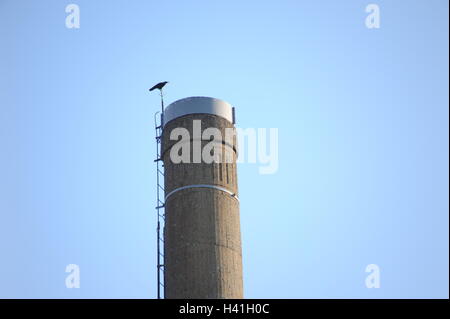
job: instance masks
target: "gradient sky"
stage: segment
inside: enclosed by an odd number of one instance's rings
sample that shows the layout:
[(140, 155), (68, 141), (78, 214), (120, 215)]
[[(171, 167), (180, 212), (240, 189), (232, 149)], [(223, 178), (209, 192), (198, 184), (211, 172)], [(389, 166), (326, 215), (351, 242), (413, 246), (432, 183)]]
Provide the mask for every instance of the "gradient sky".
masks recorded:
[[(149, 86), (167, 79), (166, 102), (197, 95), (218, 97), (234, 104), (239, 128), (279, 128), (279, 171), (272, 175), (260, 175), (256, 164), (240, 164), (238, 169), (240, 190), (244, 272), (244, 293), (246, 298), (448, 298), (449, 278), (449, 189), (448, 0), (381, 1), (219, 0), (166, 1), (50, 1), (0, 0), (0, 298), (156, 298), (154, 117), (159, 105), (158, 95), (148, 93)], [(81, 29), (67, 29), (65, 8), (70, 2), (81, 6)], [(381, 29), (367, 29), (365, 8), (371, 2), (381, 6)], [(67, 289), (65, 267), (73, 262), (81, 267), (81, 289)], [(367, 289), (365, 283), (367, 264), (377, 264), (381, 270), (381, 289)]]

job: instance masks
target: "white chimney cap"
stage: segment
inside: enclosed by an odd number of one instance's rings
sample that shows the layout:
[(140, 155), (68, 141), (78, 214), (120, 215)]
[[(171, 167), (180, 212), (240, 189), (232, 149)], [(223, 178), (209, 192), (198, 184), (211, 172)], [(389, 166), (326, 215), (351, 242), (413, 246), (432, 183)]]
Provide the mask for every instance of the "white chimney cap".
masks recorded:
[(234, 124), (233, 107), (228, 103), (222, 100), (214, 98), (208, 97), (202, 97), (199, 96), (195, 97), (190, 97), (181, 99), (174, 102), (165, 108), (164, 115), (164, 126), (170, 121), (176, 118), (181, 117), (185, 115), (192, 114), (196, 114), (203, 113), (216, 115), (224, 118), (230, 122)]

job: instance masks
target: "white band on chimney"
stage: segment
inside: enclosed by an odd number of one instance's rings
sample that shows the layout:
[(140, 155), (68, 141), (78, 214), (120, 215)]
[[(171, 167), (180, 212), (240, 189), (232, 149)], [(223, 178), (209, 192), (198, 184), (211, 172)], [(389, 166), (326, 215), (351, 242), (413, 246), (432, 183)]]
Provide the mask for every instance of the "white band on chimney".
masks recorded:
[(210, 188), (219, 190), (224, 192), (230, 195), (238, 201), (239, 201), (239, 199), (236, 194), (227, 189), (226, 188), (215, 185), (199, 184), (195, 184), (193, 185), (188, 185), (177, 188), (168, 193), (165, 197), (165, 201), (167, 201), (168, 198), (175, 193), (182, 190), (194, 188)]

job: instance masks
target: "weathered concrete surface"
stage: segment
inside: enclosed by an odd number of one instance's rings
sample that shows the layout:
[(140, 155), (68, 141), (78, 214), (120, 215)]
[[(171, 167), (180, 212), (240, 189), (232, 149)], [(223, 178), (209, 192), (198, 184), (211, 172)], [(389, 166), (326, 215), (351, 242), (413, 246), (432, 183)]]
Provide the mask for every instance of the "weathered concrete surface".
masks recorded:
[[(176, 192), (167, 199), (165, 210), (166, 215), (164, 232), (165, 298), (243, 298), (242, 261), (239, 210), (239, 203), (237, 199), (229, 194), (220, 190), (207, 188), (190, 188)], [(188, 163), (173, 164), (170, 159), (170, 148), (176, 141), (169, 141), (170, 130), (176, 127), (183, 127), (189, 130), (192, 137), (192, 119), (201, 119), (202, 131), (209, 127), (215, 127), (224, 132), (225, 127), (234, 127), (231, 123), (224, 119), (213, 115), (201, 114), (190, 114), (167, 123), (164, 130), (162, 147), (165, 170), (165, 190), (166, 194), (179, 187), (188, 185), (199, 184), (215, 185), (223, 187), (236, 194), (238, 193), (236, 166), (235, 138), (232, 145), (222, 145), (223, 153), (228, 152), (232, 159), (231, 163)], [(204, 141), (202, 146), (209, 141)]]

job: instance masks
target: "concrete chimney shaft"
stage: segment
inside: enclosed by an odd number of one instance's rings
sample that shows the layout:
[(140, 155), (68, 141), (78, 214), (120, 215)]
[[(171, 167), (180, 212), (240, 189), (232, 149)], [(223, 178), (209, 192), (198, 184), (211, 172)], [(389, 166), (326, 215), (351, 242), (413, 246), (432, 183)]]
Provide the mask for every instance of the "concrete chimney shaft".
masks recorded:
[[(205, 97), (192, 97), (176, 101), (165, 109), (161, 154), (164, 162), (165, 182), (164, 274), (164, 298), (185, 298), (189, 299), (204, 298), (243, 298), (242, 260), (237, 175), (236, 170), (237, 145), (234, 137), (231, 143), (221, 143), (222, 153), (233, 160), (216, 163), (193, 163), (193, 143), (201, 143), (201, 150), (210, 140), (199, 141), (194, 132), (194, 120), (200, 120), (202, 133), (205, 129), (212, 127), (219, 129), (224, 138), (226, 128), (234, 129), (234, 111), (228, 103), (217, 99)], [(170, 139), (171, 130), (182, 127), (190, 132), (190, 163), (173, 163), (170, 156), (171, 148), (178, 142)]]

